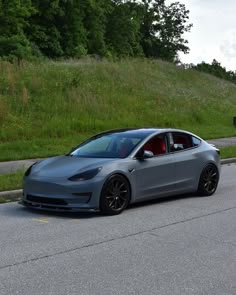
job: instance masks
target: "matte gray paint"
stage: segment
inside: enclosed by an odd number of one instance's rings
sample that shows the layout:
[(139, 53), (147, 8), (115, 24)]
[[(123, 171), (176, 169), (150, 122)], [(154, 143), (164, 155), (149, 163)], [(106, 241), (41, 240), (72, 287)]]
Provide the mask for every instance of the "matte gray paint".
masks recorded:
[[(201, 172), (208, 163), (214, 163), (220, 171), (220, 158), (216, 151), (217, 150), (202, 139), (200, 146), (180, 151), (157, 156), (148, 159), (138, 160), (134, 156), (139, 149), (152, 137), (158, 134), (165, 132), (177, 131), (186, 133), (197, 137), (196, 135), (182, 130), (168, 129), (157, 129), (153, 134), (144, 139), (128, 157), (124, 159), (78, 158), (79, 157), (62, 156), (50, 158), (42, 161), (33, 166), (32, 170), (29, 176), (24, 177), (23, 194), (23, 201), (27, 203), (26, 194), (47, 198), (54, 198), (66, 200), (68, 205), (47, 205), (47, 210), (66, 210), (67, 208), (73, 211), (88, 210), (99, 210), (99, 203), (101, 191), (104, 183), (111, 175), (118, 173), (124, 175), (129, 181), (131, 188), (131, 203), (169, 195), (187, 192), (195, 192), (197, 189)], [(68, 178), (78, 173), (98, 167), (102, 167), (102, 170), (92, 179), (85, 181), (71, 182)], [(38, 209), (42, 209), (40, 202), (33, 202), (34, 205), (39, 205)], [(91, 198), (83, 196), (84, 193), (91, 193)]]

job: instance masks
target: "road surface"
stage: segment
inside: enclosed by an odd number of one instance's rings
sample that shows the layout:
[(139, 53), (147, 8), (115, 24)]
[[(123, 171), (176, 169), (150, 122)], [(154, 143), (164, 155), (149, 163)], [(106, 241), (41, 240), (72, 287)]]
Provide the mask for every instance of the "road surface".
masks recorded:
[(136, 294), (153, 295), (236, 295), (236, 165), (223, 165), (221, 181), (217, 193), (211, 197), (181, 196), (163, 201), (157, 201), (133, 206), (120, 215), (111, 217), (104, 217), (97, 214), (76, 214), (70, 215), (42, 213), (27, 210), (16, 203), (0, 205), (0, 295), (7, 295), (64, 295), (68, 294), (73, 295), (83, 294), (120, 295)]

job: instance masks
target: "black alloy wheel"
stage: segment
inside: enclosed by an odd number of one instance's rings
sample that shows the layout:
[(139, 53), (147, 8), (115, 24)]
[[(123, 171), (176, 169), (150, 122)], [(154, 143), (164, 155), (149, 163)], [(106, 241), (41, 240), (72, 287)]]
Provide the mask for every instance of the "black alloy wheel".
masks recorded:
[(117, 175), (112, 175), (105, 183), (102, 190), (100, 200), (100, 208), (101, 212), (106, 214), (113, 215), (121, 213), (127, 206), (129, 204), (131, 191), (129, 183), (126, 178), (121, 175), (115, 174)]
[(215, 193), (215, 191), (216, 191), (219, 179), (219, 172), (217, 167), (213, 164), (208, 164), (203, 170), (201, 174), (200, 180), (199, 182), (198, 193), (203, 196), (209, 196)]

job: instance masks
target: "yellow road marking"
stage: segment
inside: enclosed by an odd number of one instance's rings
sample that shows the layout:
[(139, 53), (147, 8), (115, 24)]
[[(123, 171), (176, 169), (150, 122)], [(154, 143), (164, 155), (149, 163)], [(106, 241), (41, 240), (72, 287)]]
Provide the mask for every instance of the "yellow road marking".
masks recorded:
[(79, 219), (72, 219), (69, 221), (76, 222), (80, 222), (82, 220), (78, 218)]
[(48, 223), (48, 218), (34, 218), (31, 220), (44, 223)]

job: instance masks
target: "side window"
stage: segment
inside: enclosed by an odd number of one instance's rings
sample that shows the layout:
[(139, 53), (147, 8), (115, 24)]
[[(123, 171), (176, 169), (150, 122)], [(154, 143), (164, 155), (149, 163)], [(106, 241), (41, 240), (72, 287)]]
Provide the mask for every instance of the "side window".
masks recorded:
[(184, 133), (174, 132), (172, 133), (173, 141), (171, 147), (171, 151), (178, 151), (187, 149), (193, 147), (194, 145), (193, 146), (192, 136), (189, 135)]
[(155, 155), (165, 154), (167, 152), (166, 143), (166, 138), (165, 134), (163, 134), (155, 136), (148, 141), (143, 147), (144, 150), (146, 150), (150, 151)]
[(200, 145), (201, 141), (201, 140), (193, 136), (192, 137), (193, 146), (196, 147)]

